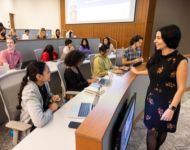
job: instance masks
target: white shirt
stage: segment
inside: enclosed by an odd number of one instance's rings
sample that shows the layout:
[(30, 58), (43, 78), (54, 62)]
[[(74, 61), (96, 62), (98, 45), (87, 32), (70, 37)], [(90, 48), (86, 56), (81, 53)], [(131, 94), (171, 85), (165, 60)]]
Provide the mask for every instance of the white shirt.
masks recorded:
[[(69, 32), (70, 32), (69, 30), (66, 34), (66, 38), (69, 38)], [(73, 37), (77, 37), (75, 36), (73, 35)], [(72, 31), (71, 30), (71, 32), (72, 32)]]
[(23, 34), (22, 39), (30, 39), (28, 38), (30, 37), (25, 34)]
[(70, 52), (71, 50), (72, 52), (72, 49), (66, 46), (65, 46), (63, 50), (63, 53), (67, 53), (66, 54)]

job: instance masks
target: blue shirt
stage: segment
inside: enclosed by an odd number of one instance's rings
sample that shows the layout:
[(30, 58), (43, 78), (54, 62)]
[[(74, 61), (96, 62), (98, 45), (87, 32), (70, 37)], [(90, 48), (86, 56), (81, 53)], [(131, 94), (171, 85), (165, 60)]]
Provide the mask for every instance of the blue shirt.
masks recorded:
[(136, 59), (137, 58), (143, 57), (142, 56), (142, 50), (140, 48), (136, 48), (136, 50), (135, 52), (131, 46), (127, 48), (123, 51), (123, 56), (121, 56), (127, 60), (127, 61), (131, 61)]

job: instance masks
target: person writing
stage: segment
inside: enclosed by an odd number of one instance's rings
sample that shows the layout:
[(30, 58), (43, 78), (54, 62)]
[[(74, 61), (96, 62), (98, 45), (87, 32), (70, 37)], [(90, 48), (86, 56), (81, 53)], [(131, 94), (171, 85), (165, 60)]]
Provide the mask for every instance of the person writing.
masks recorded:
[(9, 69), (16, 69), (17, 67), (18, 64), (20, 69), (22, 65), (22, 58), (21, 53), (15, 50), (16, 44), (17, 46), (15, 38), (11, 37), (8, 37), (6, 40), (7, 45), (7, 49), (0, 52), (0, 66), (6, 65), (9, 64)]
[(67, 67), (65, 71), (64, 77), (66, 82), (68, 92), (69, 91), (81, 91), (90, 84), (97, 81), (99, 80), (95, 78), (93, 78), (90, 80), (86, 80), (81, 73), (79, 69), (79, 68), (82, 64), (85, 59), (85, 57), (83, 53), (79, 51), (72, 51), (68, 53), (64, 61)]
[(56, 34), (51, 37), (53, 38), (63, 38), (60, 33), (60, 30), (58, 29), (57, 28), (55, 32)]
[(45, 62), (52, 60), (51, 61), (58, 59), (58, 55), (55, 51), (53, 46), (51, 45), (47, 45), (43, 52), (41, 56), (41, 60)]
[(63, 50), (63, 55), (62, 53), (60, 61), (63, 61), (68, 53), (73, 50), (75, 50), (75, 49), (72, 45), (72, 40), (70, 39), (66, 39), (65, 41), (65, 45), (66, 45)]
[(50, 77), (51, 73), (50, 68), (44, 62), (40, 61), (32, 61), (27, 67), (26, 74), (23, 78), (18, 95), (19, 103), (17, 107), (17, 109), (21, 111), (20, 118), (20, 122), (28, 123), (32, 125), (32, 128), (26, 131), (21, 133), (21, 135), (20, 139), (22, 139), (25, 137), (36, 128), (41, 128), (47, 124), (51, 119), (53, 116), (53, 112), (55, 112), (58, 108), (57, 104), (56, 103), (59, 99), (59, 95), (54, 95), (50, 92), (50, 88), (48, 82), (50, 81)]
[(24, 40), (29, 39), (29, 30), (25, 30), (25, 34), (23, 34), (22, 39)]
[(79, 47), (79, 51), (84, 52), (88, 52), (88, 56), (89, 55), (93, 54), (91, 52), (90, 46), (89, 48), (88, 40), (85, 38), (83, 38), (81, 42), (81, 46)]
[(122, 62), (123, 65), (128, 65), (139, 62), (141, 61), (142, 62), (145, 60), (142, 57), (142, 50), (138, 47), (140, 47), (142, 43), (143, 37), (141, 37), (141, 36), (137, 34), (138, 35), (135, 35), (131, 38), (130, 43), (130, 47), (127, 48), (123, 51)]
[(41, 28), (39, 31), (38, 36), (37, 34), (36, 39), (47, 39), (46, 32), (45, 28)]
[(113, 70), (113, 73), (123, 73), (122, 69), (128, 68), (124, 66), (125, 67), (113, 67), (113, 66), (110, 59), (107, 57), (109, 53), (110, 50), (108, 45), (104, 45), (104, 44), (99, 48), (100, 54), (96, 54), (94, 59), (93, 72), (93, 76), (102, 77), (108, 75), (108, 70)]
[(143, 71), (137, 71), (133, 66), (131, 69), (132, 72), (139, 75), (149, 75), (150, 80), (150, 84), (147, 90), (147, 93), (145, 101), (145, 105), (144, 122), (147, 129), (147, 150), (159, 150), (160, 146), (164, 143), (168, 132), (172, 133), (176, 132), (178, 119), (179, 115), (181, 99), (186, 89), (186, 86), (188, 74), (188, 68), (187, 59), (180, 54), (176, 49), (178, 47), (181, 37), (181, 32), (179, 28), (175, 25), (168, 25), (170, 26), (165, 26), (158, 29), (156, 33), (156, 39), (154, 40), (155, 46), (156, 44), (155, 52), (146, 64), (147, 70)]
[(103, 42), (98, 46), (101, 47), (104, 43), (104, 45), (108, 45), (110, 49), (110, 52), (115, 52), (115, 50), (113, 46), (110, 41), (109, 37), (104, 37)]
[(18, 40), (18, 38), (16, 34), (16, 30), (15, 29), (11, 29), (9, 32), (8, 37), (12, 37), (16, 39), (14, 40)]
[(6, 35), (6, 31), (4, 27), (1, 26), (0, 29), (0, 42), (2, 40), (6, 40), (6, 36), (4, 35)]

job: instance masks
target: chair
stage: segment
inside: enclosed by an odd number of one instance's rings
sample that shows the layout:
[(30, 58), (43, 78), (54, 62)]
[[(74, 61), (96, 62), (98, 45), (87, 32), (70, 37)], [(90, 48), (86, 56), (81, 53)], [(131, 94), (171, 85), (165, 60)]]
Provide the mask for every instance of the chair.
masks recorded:
[(71, 99), (73, 96), (74, 95), (76, 95), (81, 92), (73, 91), (66, 91), (66, 82), (64, 77), (65, 69), (66, 71), (66, 66), (63, 61), (61, 61), (57, 63), (58, 72), (61, 80), (62, 92), (62, 98), (63, 100), (66, 94), (70, 95)]
[(115, 66), (121, 67), (122, 65), (123, 67), (122, 61), (123, 49), (116, 49), (116, 55)]
[(63, 52), (63, 50), (65, 46), (60, 46), (59, 48), (60, 58)]
[(13, 130), (13, 143), (14, 147), (16, 144), (17, 146), (18, 140), (19, 131), (25, 131), (31, 128), (32, 126), (32, 125), (20, 122), (19, 122), (21, 111), (16, 109), (16, 107), (18, 104), (18, 94), (22, 80), (25, 74), (26, 74), (26, 70), (21, 70), (6, 74), (0, 77), (0, 94), (4, 105), (5, 111), (6, 114), (9, 120), (9, 121), (5, 126)]
[(95, 54), (91, 54), (93, 55), (89, 55), (90, 62), (92, 77), (93, 75), (93, 66), (94, 62)]
[(37, 61), (40, 61), (41, 60), (41, 56), (44, 50), (45, 49), (38, 49), (34, 50), (34, 51)]
[(80, 45), (76, 45), (76, 50), (79, 50)]

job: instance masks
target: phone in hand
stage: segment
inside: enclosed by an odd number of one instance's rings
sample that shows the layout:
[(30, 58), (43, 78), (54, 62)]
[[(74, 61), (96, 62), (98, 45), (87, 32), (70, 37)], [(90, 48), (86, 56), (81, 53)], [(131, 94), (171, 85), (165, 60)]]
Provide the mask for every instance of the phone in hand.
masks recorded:
[(78, 122), (71, 121), (68, 126), (70, 128), (77, 129), (80, 125), (82, 123)]

